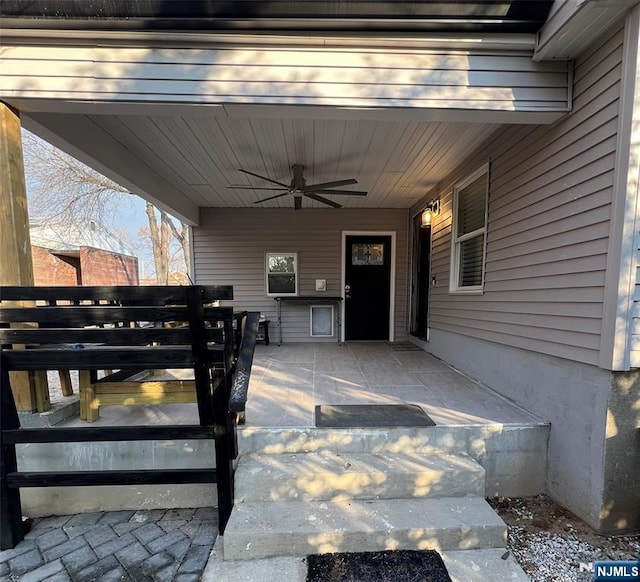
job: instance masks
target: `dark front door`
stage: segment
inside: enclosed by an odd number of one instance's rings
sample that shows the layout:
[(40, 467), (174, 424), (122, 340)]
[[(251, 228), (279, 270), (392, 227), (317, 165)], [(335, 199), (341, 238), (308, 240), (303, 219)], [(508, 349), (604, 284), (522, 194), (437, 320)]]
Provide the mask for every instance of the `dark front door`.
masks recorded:
[(391, 275), (391, 236), (373, 235), (350, 235), (346, 237), (345, 254), (345, 340), (389, 340), (389, 333)]
[(412, 308), (412, 334), (422, 339), (428, 339), (428, 315), (430, 280), (431, 238), (431, 226), (421, 227), (420, 222), (420, 213), (414, 223), (413, 271)]

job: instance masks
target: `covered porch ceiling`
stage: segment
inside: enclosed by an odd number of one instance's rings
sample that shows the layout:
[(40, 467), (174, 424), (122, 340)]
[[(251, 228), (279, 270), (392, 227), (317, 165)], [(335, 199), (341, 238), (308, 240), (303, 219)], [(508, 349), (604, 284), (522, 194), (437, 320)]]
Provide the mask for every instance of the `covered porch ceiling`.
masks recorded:
[[(278, 193), (258, 188), (275, 186), (238, 170), (243, 169), (289, 184), (292, 164), (304, 165), (307, 184), (354, 178), (358, 183), (343, 188), (368, 191), (367, 197), (327, 196), (347, 208), (409, 208), (445, 177), (499, 127), (498, 123), (435, 121), (419, 121), (406, 114), (406, 119), (389, 119), (385, 116), (351, 114), (333, 115), (302, 107), (276, 107), (268, 111), (248, 105), (229, 108), (212, 106), (154, 115), (152, 106), (146, 114), (79, 114), (39, 113), (23, 114), (24, 126), (126, 186), (184, 219), (194, 222), (194, 209), (202, 207), (293, 207), (293, 197), (287, 196), (255, 205), (256, 201)], [(303, 208), (327, 208), (322, 204), (304, 197)]]

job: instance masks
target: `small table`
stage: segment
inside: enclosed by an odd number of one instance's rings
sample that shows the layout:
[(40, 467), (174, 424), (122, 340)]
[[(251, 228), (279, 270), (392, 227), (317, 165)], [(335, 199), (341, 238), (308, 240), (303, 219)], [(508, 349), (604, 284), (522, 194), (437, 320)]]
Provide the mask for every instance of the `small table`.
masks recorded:
[[(303, 303), (326, 304), (338, 305), (344, 299), (340, 296), (310, 295), (305, 295), (303, 296), (278, 296), (274, 297), (277, 307), (277, 318), (279, 333), (279, 345), (282, 344), (282, 302)], [(341, 313), (339, 307), (336, 311), (336, 318), (337, 328), (336, 326), (337, 343), (340, 344), (341, 332)]]

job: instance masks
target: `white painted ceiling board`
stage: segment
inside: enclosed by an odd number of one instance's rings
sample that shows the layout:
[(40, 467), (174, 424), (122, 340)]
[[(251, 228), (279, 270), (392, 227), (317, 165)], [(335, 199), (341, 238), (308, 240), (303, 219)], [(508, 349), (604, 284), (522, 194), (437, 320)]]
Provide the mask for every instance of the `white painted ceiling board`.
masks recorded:
[[(292, 164), (304, 164), (307, 184), (351, 178), (358, 179), (358, 184), (344, 188), (369, 191), (368, 197), (326, 196), (345, 206), (355, 208), (408, 208), (450, 172), (500, 125), (496, 124), (406, 121), (358, 118), (355, 111), (353, 118), (328, 119), (299, 115), (295, 117), (227, 117), (200, 108), (192, 117), (183, 111), (181, 116), (145, 115), (94, 115), (92, 120), (161, 177), (187, 194), (193, 203), (201, 207), (252, 207), (256, 201), (279, 193), (258, 188), (277, 186), (237, 171), (241, 168), (289, 184)], [(293, 207), (293, 197), (289, 195), (258, 205), (262, 207)], [(305, 198), (304, 207), (327, 208), (319, 203)], [(250, 187), (256, 189), (232, 189), (232, 185)]]

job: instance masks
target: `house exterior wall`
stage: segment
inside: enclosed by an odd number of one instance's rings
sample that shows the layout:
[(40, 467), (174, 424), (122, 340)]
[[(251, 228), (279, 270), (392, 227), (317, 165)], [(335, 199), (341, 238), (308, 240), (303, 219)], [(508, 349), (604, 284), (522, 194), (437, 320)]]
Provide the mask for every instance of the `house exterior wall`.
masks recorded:
[(36, 285), (62, 285), (66, 286), (81, 285), (136, 285), (140, 283), (138, 275), (138, 258), (89, 247), (80, 247), (79, 257), (68, 257), (54, 251), (42, 247), (34, 246), (31, 253), (33, 258), (33, 269)]
[[(577, 61), (575, 67), (573, 113), (552, 126), (507, 126), (499, 131), (436, 190), (442, 201), (442, 211), (433, 228), (432, 274), (437, 278), (430, 297), (431, 328), (492, 341), (594, 365), (598, 365), (616, 145), (621, 76), (623, 30), (619, 30), (606, 41)], [(450, 295), (449, 289), (452, 195), (453, 185), (479, 168), (490, 160), (490, 175), (485, 286), (483, 295)], [(423, 207), (419, 203), (412, 210), (417, 213)], [(435, 196), (433, 191), (422, 204)]]
[[(640, 505), (637, 492), (638, 468), (637, 437), (640, 420), (637, 410), (640, 373), (617, 374), (600, 366), (604, 303), (611, 299), (606, 284), (617, 157), (624, 31), (620, 28), (575, 62), (573, 113), (550, 127), (507, 127), (496, 134), (438, 189), (444, 209), (433, 229), (432, 270), (438, 281), (431, 295), (430, 342), (421, 344), (430, 352), (551, 422), (547, 484), (550, 495), (602, 532), (621, 533), (640, 529)], [(482, 295), (455, 295), (448, 293), (451, 238), (451, 190), (457, 181), (464, 178), (489, 160), (490, 164), (485, 287)], [(421, 204), (434, 197), (433, 191)]]
[(37, 246), (31, 246), (32, 254), (34, 277), (34, 284), (38, 286), (74, 286), (79, 284), (79, 258), (73, 257), (65, 257), (56, 254), (49, 249)]
[(32, 246), (32, 253), (34, 268), (35, 284), (39, 286), (114, 285), (139, 285), (138, 258), (109, 251), (88, 247), (80, 247), (79, 257), (68, 257), (63, 254), (38, 246)]
[[(342, 296), (342, 231), (394, 231), (396, 235), (395, 313), (394, 334), (396, 341), (406, 340), (407, 290), (407, 245), (408, 213), (407, 209), (304, 209), (297, 211), (290, 209), (230, 209), (206, 208), (201, 212), (201, 227), (193, 229), (193, 250), (196, 284), (234, 285), (233, 307), (240, 309), (259, 311), (272, 320), (271, 340), (277, 339), (275, 328), (276, 308), (275, 301), (265, 293), (265, 252), (298, 252), (299, 295), (315, 295), (315, 279), (326, 279), (326, 296)], [(310, 337), (309, 322), (309, 305), (297, 305), (290, 303), (283, 306), (283, 339), (287, 342), (320, 341)], [(335, 337), (324, 341), (337, 341)]]
[(139, 285), (138, 258), (90, 247), (80, 247), (80, 269), (82, 285)]

